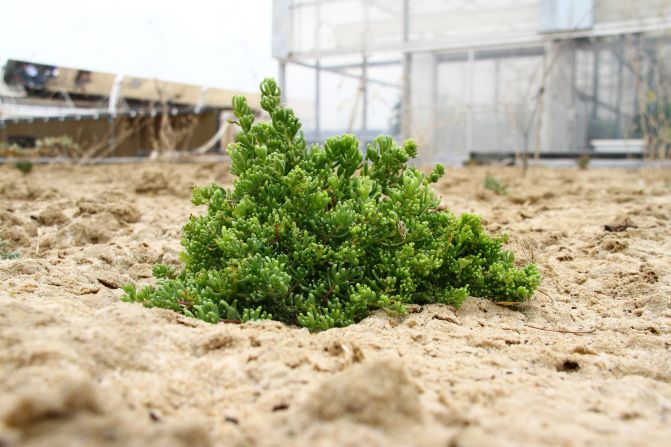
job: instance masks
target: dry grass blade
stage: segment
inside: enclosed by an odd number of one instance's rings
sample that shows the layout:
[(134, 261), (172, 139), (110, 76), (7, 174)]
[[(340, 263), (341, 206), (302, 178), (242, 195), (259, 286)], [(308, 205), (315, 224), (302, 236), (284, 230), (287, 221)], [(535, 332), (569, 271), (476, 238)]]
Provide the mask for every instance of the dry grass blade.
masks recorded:
[(539, 330), (546, 331), (561, 333), (566, 333), (579, 335), (586, 334), (590, 334), (595, 332), (596, 328), (590, 329), (592, 330), (580, 331), (567, 330), (555, 329), (545, 328), (527, 324), (524, 324), (524, 326), (532, 328)]

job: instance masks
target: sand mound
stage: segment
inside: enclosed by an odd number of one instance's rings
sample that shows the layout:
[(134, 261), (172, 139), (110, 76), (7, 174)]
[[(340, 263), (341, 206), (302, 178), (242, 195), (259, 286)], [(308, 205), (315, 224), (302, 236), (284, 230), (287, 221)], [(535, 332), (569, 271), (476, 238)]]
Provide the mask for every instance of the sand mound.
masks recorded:
[(110, 214), (121, 223), (135, 223), (140, 220), (141, 214), (137, 206), (125, 200), (121, 199), (116, 194), (107, 194), (101, 197), (91, 198), (84, 198), (77, 201), (77, 211), (75, 216), (88, 216), (106, 212)]
[(19, 178), (16, 175), (12, 176), (8, 176), (0, 182), (0, 197), (11, 200), (29, 200), (37, 198), (45, 193), (44, 189), (26, 180), (26, 179)]
[(418, 387), (412, 383), (400, 360), (388, 358), (364, 363), (319, 384), (309, 396), (303, 410), (313, 420), (330, 421), (341, 418), (347, 418), (353, 422), (391, 429), (407, 428), (409, 424), (421, 422), (422, 412), (418, 396)]
[(42, 225), (48, 226), (59, 225), (63, 224), (69, 221), (69, 219), (63, 212), (60, 206), (53, 204), (49, 204), (44, 210), (39, 213), (37, 217), (37, 221)]
[(18, 446), (147, 446), (210, 446), (212, 443), (205, 427), (197, 423), (186, 423), (180, 422), (168, 426), (161, 424), (158, 416), (144, 421), (139, 421), (127, 410), (120, 406), (118, 402), (112, 404), (108, 399), (104, 400), (101, 392), (92, 381), (74, 374), (60, 377), (48, 386), (36, 383), (26, 390), (21, 390), (5, 403), (4, 414), (0, 420), (0, 444), (7, 447)]
[(135, 192), (141, 194), (151, 194), (170, 193), (172, 192), (171, 183), (166, 174), (160, 170), (143, 170), (140, 177), (136, 182), (135, 187)]

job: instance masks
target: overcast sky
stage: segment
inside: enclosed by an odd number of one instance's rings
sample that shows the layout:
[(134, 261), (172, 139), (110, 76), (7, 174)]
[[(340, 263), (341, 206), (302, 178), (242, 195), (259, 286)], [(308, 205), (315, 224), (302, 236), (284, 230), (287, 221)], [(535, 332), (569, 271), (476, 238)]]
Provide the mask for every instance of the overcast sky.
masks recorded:
[(256, 90), (260, 81), (266, 76), (277, 76), (277, 64), (271, 56), (271, 36), (272, 0), (114, 0), (105, 2), (90, 0), (17, 0), (2, 2), (0, 6), (0, 66), (9, 58), (29, 60), (35, 62), (210, 86), (244, 90)]

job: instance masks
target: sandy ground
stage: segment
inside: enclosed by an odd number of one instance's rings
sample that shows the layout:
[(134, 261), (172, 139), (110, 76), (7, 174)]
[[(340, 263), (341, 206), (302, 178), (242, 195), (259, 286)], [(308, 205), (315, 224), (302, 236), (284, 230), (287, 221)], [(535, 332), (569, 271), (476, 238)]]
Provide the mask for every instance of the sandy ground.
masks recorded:
[[(189, 185), (232, 181), (225, 165), (161, 165), (80, 167), (38, 167), (28, 177), (9, 167), (0, 167), (0, 235), (22, 253), (18, 260), (0, 261), (0, 446), (202, 446), (377, 445), (466, 446), (595, 445), (662, 446), (671, 438), (671, 172), (658, 170), (533, 170), (524, 178), (513, 168), (474, 168), (450, 170), (438, 185), (444, 204), (456, 211), (475, 211), (486, 217), (490, 231), (514, 234), (511, 243), (522, 259), (537, 261), (543, 276), (542, 287), (529, 304), (513, 309), (470, 298), (460, 310), (441, 305), (417, 307), (403, 320), (377, 314), (351, 327), (314, 334), (275, 322), (211, 325), (166, 311), (120, 302), (120, 286), (127, 282), (147, 283), (153, 262), (177, 264), (181, 227), (190, 213), (199, 212), (189, 203)], [(501, 197), (481, 187), (487, 173), (508, 184), (508, 194)]]

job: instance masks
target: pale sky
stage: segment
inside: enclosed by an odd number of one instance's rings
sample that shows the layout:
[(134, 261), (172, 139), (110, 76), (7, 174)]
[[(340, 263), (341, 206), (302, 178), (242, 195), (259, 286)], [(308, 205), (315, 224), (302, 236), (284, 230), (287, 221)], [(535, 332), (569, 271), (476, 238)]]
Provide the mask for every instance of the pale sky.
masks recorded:
[(256, 91), (259, 83), (265, 76), (277, 77), (277, 63), (271, 56), (272, 0), (115, 0), (107, 1), (83, 0), (18, 0), (0, 2), (0, 66), (9, 58), (97, 71), (102, 71), (223, 88)]

